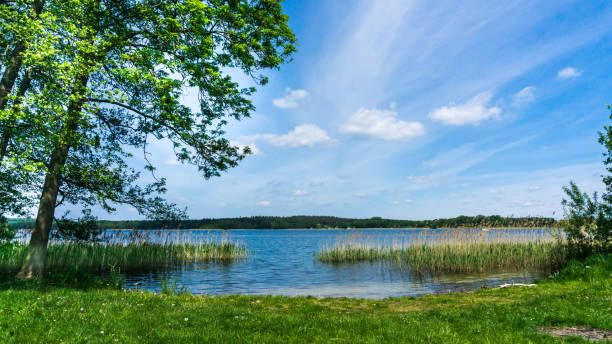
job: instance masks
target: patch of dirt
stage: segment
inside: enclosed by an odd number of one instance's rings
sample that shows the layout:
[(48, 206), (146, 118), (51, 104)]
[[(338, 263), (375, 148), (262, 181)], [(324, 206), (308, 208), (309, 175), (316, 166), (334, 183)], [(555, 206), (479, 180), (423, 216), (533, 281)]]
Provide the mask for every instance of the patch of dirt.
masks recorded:
[(584, 338), (591, 341), (612, 341), (612, 331), (610, 330), (593, 328), (581, 327), (566, 327), (564, 328), (544, 328), (540, 329), (541, 332), (549, 334), (556, 337), (566, 337), (575, 336)]

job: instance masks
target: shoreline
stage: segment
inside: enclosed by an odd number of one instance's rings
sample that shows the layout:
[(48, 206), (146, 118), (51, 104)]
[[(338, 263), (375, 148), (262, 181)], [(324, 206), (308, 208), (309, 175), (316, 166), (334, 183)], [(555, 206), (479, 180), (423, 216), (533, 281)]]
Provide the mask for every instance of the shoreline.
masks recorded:
[[(364, 230), (486, 230), (509, 230), (513, 229), (532, 230), (530, 229), (546, 230), (550, 229), (552, 230), (563, 229), (560, 227), (484, 227), (439, 227), (435, 228), (425, 227), (369, 227), (365, 228), (264, 228), (233, 228), (229, 229), (217, 228), (159, 228), (155, 229), (151, 228), (147, 229), (123, 228), (114, 228), (104, 229), (102, 230), (115, 231), (129, 231), (133, 230), (146, 231), (157, 231), (161, 230), (176, 231), (258, 231), (295, 230), (308, 231), (347, 230), (355, 231)], [(24, 229), (28, 231), (31, 229)]]
[(559, 343), (550, 329), (561, 330), (581, 326), (605, 333), (612, 330), (612, 315), (609, 311), (609, 300), (612, 295), (612, 277), (609, 263), (587, 260), (560, 272), (557, 279), (549, 279), (532, 286), (515, 286), (467, 291), (379, 299), (296, 297), (259, 295), (199, 296), (181, 293), (180, 289), (157, 294), (150, 292), (107, 289), (86, 289), (18, 282), (0, 284), (0, 342), (63, 343), (102, 342), (259, 343), (372, 343), (376, 342), (395, 343), (521, 343), (525, 342)]

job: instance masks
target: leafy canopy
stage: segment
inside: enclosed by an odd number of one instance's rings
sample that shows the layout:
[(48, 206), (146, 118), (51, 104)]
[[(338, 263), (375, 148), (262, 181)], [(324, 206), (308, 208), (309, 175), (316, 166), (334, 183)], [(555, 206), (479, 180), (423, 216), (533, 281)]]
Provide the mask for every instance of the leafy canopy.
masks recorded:
[[(231, 118), (238, 120), (250, 115), (255, 108), (249, 98), (255, 88), (242, 88), (229, 75), (238, 71), (248, 74), (261, 86), (268, 82), (260, 70), (280, 67), (295, 50), (295, 39), (278, 0), (241, 1), (237, 0), (187, 0), (170, 2), (159, 0), (74, 0), (70, 1), (46, 1), (42, 19), (29, 26), (8, 24), (21, 12), (12, 4), (0, 6), (0, 24), (12, 30), (4, 31), (0, 43), (8, 48), (17, 36), (27, 39), (21, 78), (27, 68), (33, 72), (32, 84), (23, 98), (10, 98), (11, 105), (0, 113), (0, 122), (14, 121), (22, 128), (12, 139), (8, 159), (2, 163), (3, 171), (30, 171), (31, 181), (21, 184), (32, 188), (41, 186), (40, 172), (59, 173), (61, 181), (57, 205), (65, 203), (80, 204), (87, 207), (98, 204), (108, 211), (114, 211), (117, 204), (131, 204), (142, 214), (154, 218), (182, 217), (182, 211), (158, 196), (165, 191), (165, 180), (154, 175), (155, 168), (150, 162), (149, 146), (153, 141), (166, 140), (171, 142), (178, 161), (195, 165), (206, 179), (217, 175), (234, 166), (250, 152), (232, 146), (224, 136), (223, 128)], [(65, 163), (58, 172), (50, 169), (51, 153), (62, 145), (69, 148)], [(189, 89), (198, 94), (199, 109), (191, 109), (180, 101)], [(131, 168), (138, 160), (154, 177), (143, 178), (137, 169)], [(30, 1), (20, 1), (18, 6), (27, 7)]]

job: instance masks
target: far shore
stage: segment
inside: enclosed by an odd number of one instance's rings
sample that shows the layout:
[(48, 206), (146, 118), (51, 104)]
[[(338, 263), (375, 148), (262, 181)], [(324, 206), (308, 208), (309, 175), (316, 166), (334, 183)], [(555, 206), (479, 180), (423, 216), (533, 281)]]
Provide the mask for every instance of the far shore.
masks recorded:
[(357, 228), (233, 228), (229, 229), (219, 228), (150, 228), (146, 229), (126, 228), (110, 228), (104, 230), (141, 230), (145, 231), (150, 230), (176, 230), (199, 231), (246, 231), (275, 230), (358, 230), (430, 230), (434, 229), (445, 230), (498, 230), (525, 229), (537, 229), (541, 230), (556, 229), (560, 229), (560, 227), (522, 227), (518, 226), (519, 227), (440, 227), (436, 228), (424, 227), (379, 227)]

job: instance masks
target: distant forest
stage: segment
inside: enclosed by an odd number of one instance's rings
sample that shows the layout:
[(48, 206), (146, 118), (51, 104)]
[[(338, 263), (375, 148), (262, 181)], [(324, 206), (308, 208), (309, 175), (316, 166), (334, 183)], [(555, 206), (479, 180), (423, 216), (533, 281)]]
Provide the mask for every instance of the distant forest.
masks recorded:
[[(209, 219), (174, 221), (150, 220), (135, 220), (117, 221), (102, 220), (98, 222), (100, 229), (271, 229), (336, 228), (481, 228), (514, 227), (528, 228), (541, 227), (558, 227), (560, 222), (553, 218), (535, 217), (504, 217), (497, 215), (487, 216), (479, 215), (477, 216), (461, 216), (453, 218), (428, 220), (404, 220), (386, 219), (379, 217), (364, 219), (343, 218), (330, 216), (292, 216), (288, 217), (262, 216), (231, 218)], [(15, 229), (29, 229), (33, 227), (34, 219), (14, 219), (9, 222)]]

